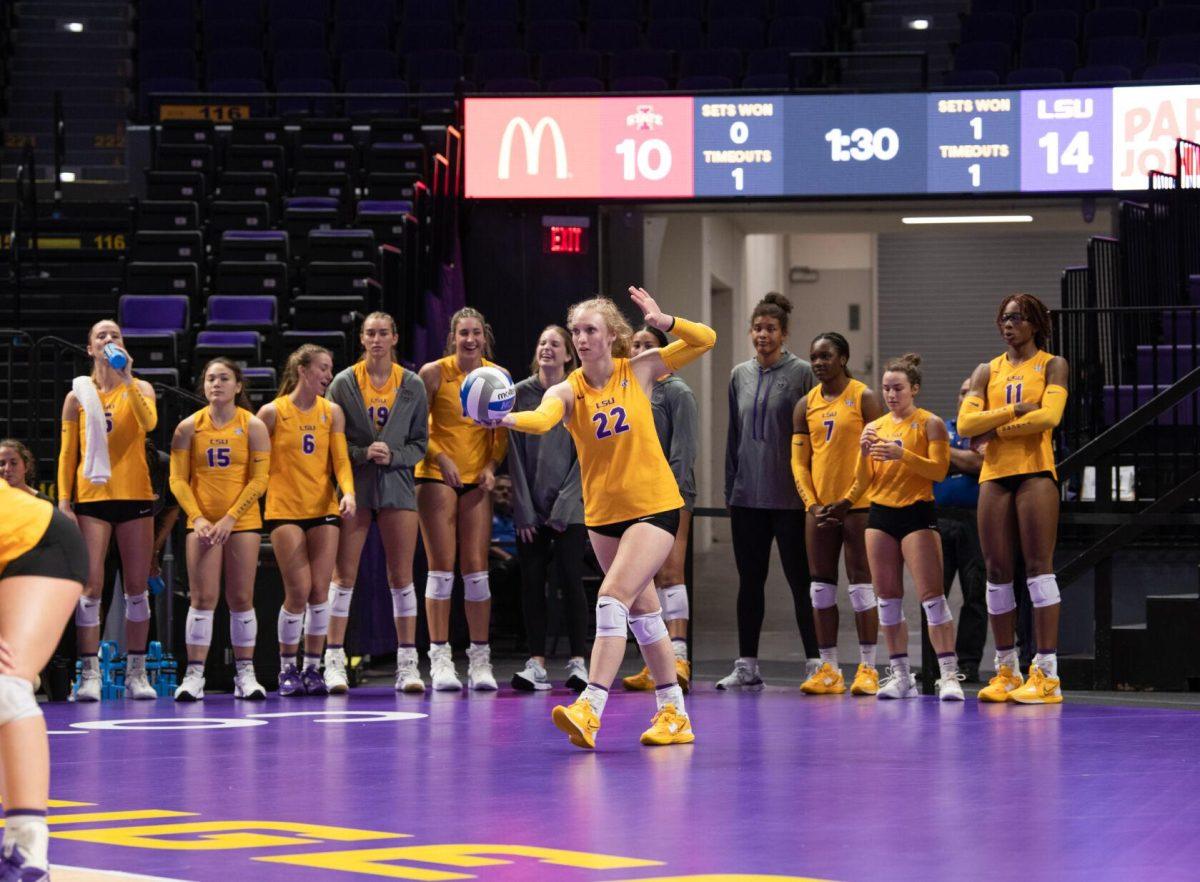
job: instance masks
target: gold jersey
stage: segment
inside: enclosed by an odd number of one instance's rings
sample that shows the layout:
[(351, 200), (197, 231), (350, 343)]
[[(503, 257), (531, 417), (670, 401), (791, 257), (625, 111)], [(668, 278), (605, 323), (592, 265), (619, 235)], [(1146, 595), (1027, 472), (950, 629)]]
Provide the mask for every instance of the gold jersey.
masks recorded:
[[(908, 506), (924, 500), (933, 500), (933, 481), (918, 474), (902, 460), (890, 461), (877, 461), (865, 456), (864, 461), (871, 474), (871, 480), (864, 496), (869, 502), (896, 508)], [(895, 443), (923, 458), (930, 458), (930, 444), (926, 430), (927, 421), (934, 415), (921, 408), (917, 408), (906, 419), (897, 421), (890, 411), (868, 424), (874, 427), (880, 440)]]
[[(239, 407), (230, 421), (219, 428), (214, 424), (210, 409), (206, 407), (193, 414), (194, 428), (191, 449), (190, 485), (202, 516), (214, 524), (229, 513), (237, 499), (250, 481), (253, 456), (250, 446), (249, 429), (252, 413)], [(233, 527), (234, 531), (256, 530), (263, 527), (259, 506), (256, 502), (239, 518)], [(194, 527), (194, 519), (188, 517), (187, 528)]]
[(396, 396), (404, 381), (404, 370), (399, 364), (393, 364), (387, 380), (379, 387), (375, 386), (371, 378), (365, 361), (360, 361), (353, 366), (354, 375), (373, 429), (377, 435), (386, 423), (394, 406)]
[[(806, 418), (812, 452), (811, 472), (817, 495), (817, 504), (833, 504), (844, 498), (854, 483), (857, 459), (859, 454), (859, 440), (865, 424), (862, 409), (862, 396), (867, 387), (860, 381), (851, 379), (841, 394), (831, 401), (825, 399), (819, 383), (806, 395)], [(862, 507), (864, 499), (851, 500), (854, 508)]]
[[(119, 385), (107, 393), (96, 388), (104, 412), (112, 477), (104, 485), (93, 484), (84, 477), (83, 467), (87, 454), (86, 418), (81, 411), (78, 418), (79, 448), (79, 463), (76, 470), (75, 489), (76, 501), (81, 503), (116, 500), (151, 500), (155, 498), (146, 457), (146, 433), (138, 423), (129, 401), (129, 396), (142, 394), (135, 381), (132, 385)], [(143, 396), (153, 412), (157, 409), (153, 396)]]
[[(1052, 439), (1053, 429), (1035, 434), (1008, 436), (1001, 435), (989, 441), (984, 451), (984, 460), (979, 478), (981, 482), (1015, 475), (1048, 472), (1056, 476)], [(1016, 367), (1012, 365), (1004, 353), (989, 362), (990, 374), (984, 406), (985, 410), (1026, 402), (1041, 402), (1047, 385), (1046, 376), (1047, 366), (1054, 356), (1040, 349), (1034, 356)]]
[[(425, 458), (415, 467), (415, 477), (442, 480), (443, 476), (437, 459), (439, 454), (446, 454), (454, 463), (464, 484), (476, 483), (481, 470), (490, 462), (502, 460), (507, 450), (507, 428), (485, 429), (463, 414), (460, 396), (462, 383), (467, 374), (459, 369), (454, 354), (438, 360), (442, 380), (430, 407), (428, 444)], [(487, 359), (481, 359), (482, 366), (499, 367)]]
[(24, 491), (13, 488), (0, 478), (0, 576), (7, 564), (31, 550), (42, 538), (46, 532), (53, 512), (53, 506), (48, 502)]
[(272, 448), (264, 517), (268, 520), (308, 519), (338, 514), (339, 510), (335, 486), (332, 479), (333, 469), (331, 438), (333, 419), (333, 404), (325, 398), (317, 398), (312, 408), (302, 412), (288, 396), (281, 396), (273, 401), (276, 410), (272, 440)]

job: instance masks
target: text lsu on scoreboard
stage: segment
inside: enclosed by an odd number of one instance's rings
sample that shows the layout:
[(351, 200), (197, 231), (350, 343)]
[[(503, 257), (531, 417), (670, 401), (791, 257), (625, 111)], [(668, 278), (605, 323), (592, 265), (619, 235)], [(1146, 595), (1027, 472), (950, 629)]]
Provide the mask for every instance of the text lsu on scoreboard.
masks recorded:
[(655, 199), (1002, 193), (1097, 192), (1145, 189), (1150, 170), (1174, 172), (1175, 139), (1200, 140), (1200, 85), (841, 95), (467, 98), (465, 110), (465, 185), (468, 198), (539, 199)]

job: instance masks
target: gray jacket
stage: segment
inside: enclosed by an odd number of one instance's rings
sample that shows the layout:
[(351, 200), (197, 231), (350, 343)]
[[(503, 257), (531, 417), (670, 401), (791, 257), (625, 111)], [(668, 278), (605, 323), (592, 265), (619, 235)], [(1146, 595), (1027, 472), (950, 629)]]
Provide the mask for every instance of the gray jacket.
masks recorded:
[[(515, 527), (520, 528), (547, 525), (560, 531), (569, 524), (584, 524), (580, 470), (575, 447), (566, 427), (560, 424), (541, 436), (514, 431), (509, 433), (508, 471), (513, 483), (513, 511)], [(535, 410), (539, 405), (546, 390), (538, 376), (534, 375), (516, 384), (514, 411)]]
[(656, 430), (662, 447), (685, 502), (685, 509), (689, 511), (693, 509), (696, 497), (696, 487), (693, 467), (698, 451), (698, 411), (693, 392), (687, 384), (677, 376), (672, 375), (655, 383), (650, 396)]
[[(406, 370), (393, 407), (377, 436), (366, 409), (352, 366), (337, 374), (330, 385), (326, 396), (343, 408), (346, 419), (346, 434), (355, 482), (356, 505), (370, 509), (389, 508), (417, 510), (413, 468), (425, 455), (428, 431), (428, 403), (424, 384), (416, 374)], [(390, 465), (383, 466), (367, 461), (366, 448), (377, 440), (386, 443), (392, 453)]]
[(803, 509), (803, 504), (795, 488), (790, 465), (793, 410), (799, 399), (808, 393), (816, 382), (809, 363), (786, 351), (771, 368), (761, 368), (756, 359), (751, 359), (735, 367), (731, 373), (729, 392), (729, 418), (726, 457), (725, 501), (727, 505), (773, 509)]

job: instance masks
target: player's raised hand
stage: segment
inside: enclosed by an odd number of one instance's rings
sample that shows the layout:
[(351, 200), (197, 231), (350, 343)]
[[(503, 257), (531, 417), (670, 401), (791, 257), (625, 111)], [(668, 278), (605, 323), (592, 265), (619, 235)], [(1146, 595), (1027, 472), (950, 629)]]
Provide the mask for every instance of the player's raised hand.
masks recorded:
[(669, 330), (673, 323), (673, 317), (664, 315), (653, 298), (645, 289), (631, 285), (628, 290), (634, 303), (641, 311), (646, 324), (664, 331)]

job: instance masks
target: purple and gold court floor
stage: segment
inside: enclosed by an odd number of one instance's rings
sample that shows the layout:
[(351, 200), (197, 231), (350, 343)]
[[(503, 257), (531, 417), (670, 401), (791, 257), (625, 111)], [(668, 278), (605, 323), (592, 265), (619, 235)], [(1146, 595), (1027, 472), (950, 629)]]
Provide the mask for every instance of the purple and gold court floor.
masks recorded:
[(929, 698), (885, 704), (871, 699), (801, 697), (795, 690), (771, 689), (757, 695), (722, 694), (705, 685), (688, 700), (699, 738), (692, 746), (650, 749), (637, 743), (653, 709), (649, 695), (613, 694), (594, 754), (573, 748), (549, 721), (549, 709), (570, 693), (400, 696), (383, 687), (363, 688), (346, 697), (243, 703), (219, 694), (197, 704), (113, 702), (45, 705), (52, 749), (51, 856), (60, 880), (113, 879), (79, 867), (175, 880), (359, 880), (370, 879), (599, 882), (789, 879), (846, 880), (1196, 880), (1200, 873), (1200, 712), (1072, 704), (1045, 708), (940, 704)]

